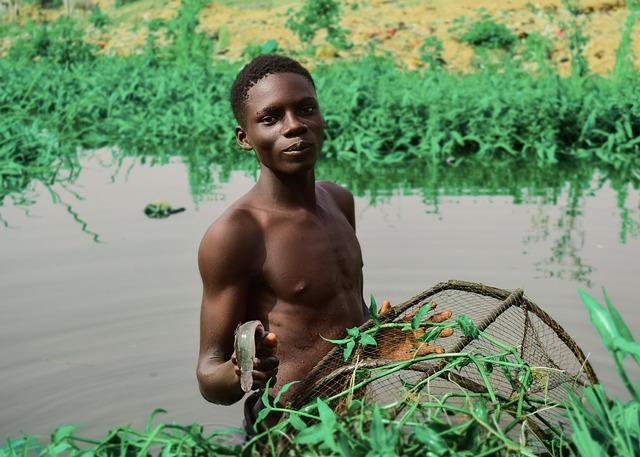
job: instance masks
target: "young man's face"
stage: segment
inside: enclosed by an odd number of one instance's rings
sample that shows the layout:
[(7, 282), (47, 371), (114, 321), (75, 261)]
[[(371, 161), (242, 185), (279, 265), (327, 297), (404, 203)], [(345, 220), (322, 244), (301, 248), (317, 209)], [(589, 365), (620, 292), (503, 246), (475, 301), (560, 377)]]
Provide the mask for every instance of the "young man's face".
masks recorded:
[(323, 142), (324, 121), (320, 112), (313, 84), (303, 76), (295, 73), (274, 73), (263, 78), (250, 88), (245, 106), (245, 125), (236, 127), (236, 137), (240, 145), (246, 149), (254, 149), (259, 160), (263, 165), (277, 172), (292, 174), (311, 169), (315, 163)]

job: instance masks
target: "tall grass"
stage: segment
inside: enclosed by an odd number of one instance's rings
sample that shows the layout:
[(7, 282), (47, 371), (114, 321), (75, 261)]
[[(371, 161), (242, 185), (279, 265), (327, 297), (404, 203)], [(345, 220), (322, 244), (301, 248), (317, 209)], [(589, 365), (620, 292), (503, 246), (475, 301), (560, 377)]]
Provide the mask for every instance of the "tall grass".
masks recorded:
[[(640, 86), (636, 79), (622, 87), (605, 78), (563, 79), (556, 76), (535, 78), (521, 71), (459, 75), (401, 71), (385, 60), (372, 58), (318, 68), (315, 75), (327, 127), (323, 156), (358, 170), (377, 165), (428, 163), (458, 163), (471, 159), (497, 164), (511, 159), (543, 166), (584, 159), (620, 170), (637, 169), (640, 165)], [(220, 63), (210, 67), (149, 66), (143, 56), (129, 59), (100, 58), (94, 62), (80, 62), (66, 68), (43, 62), (19, 62), (0, 59), (0, 73), (4, 82), (0, 88), (0, 112), (3, 124), (2, 163), (24, 164), (33, 160), (21, 154), (19, 144), (29, 143), (29, 131), (48, 136), (56, 146), (46, 150), (51, 158), (65, 155), (77, 148), (116, 146), (124, 155), (144, 156), (163, 163), (170, 157), (200, 154), (223, 158), (240, 154), (233, 141), (232, 120), (227, 92), (238, 66)]]

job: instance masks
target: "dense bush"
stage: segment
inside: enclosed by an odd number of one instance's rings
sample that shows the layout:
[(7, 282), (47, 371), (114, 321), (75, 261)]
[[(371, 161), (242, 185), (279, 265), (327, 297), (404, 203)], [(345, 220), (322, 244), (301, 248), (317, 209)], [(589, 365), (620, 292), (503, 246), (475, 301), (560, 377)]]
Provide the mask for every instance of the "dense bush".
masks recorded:
[[(640, 82), (631, 78), (624, 86), (603, 78), (564, 79), (554, 75), (536, 78), (520, 71), (490, 72), (462, 75), (437, 72), (402, 71), (382, 59), (366, 59), (317, 68), (315, 76), (327, 127), (323, 157), (344, 162), (358, 169), (401, 163), (457, 164), (473, 159), (495, 164), (517, 161), (545, 166), (569, 161), (593, 159), (594, 163), (627, 170), (640, 166)], [(176, 66), (150, 60), (144, 55), (127, 59), (105, 58), (77, 62), (69, 66), (52, 65), (59, 54), (42, 53), (42, 61), (0, 59), (0, 71), (4, 83), (0, 88), (0, 116), (14, 127), (3, 131), (4, 161), (28, 162), (15, 145), (32, 143), (30, 135), (39, 130), (57, 141), (48, 158), (79, 147), (117, 146), (124, 154), (145, 155), (164, 162), (171, 156), (206, 156), (211, 161), (230, 161), (229, 157), (238, 157), (233, 139), (233, 120), (228, 101), (228, 90), (239, 66), (229, 64)]]
[(84, 32), (72, 19), (61, 15), (55, 22), (36, 25), (30, 21), (26, 27), (26, 35), (20, 37), (12, 46), (8, 56), (9, 60), (28, 62), (42, 60), (52, 64), (67, 66), (73, 64), (90, 61), (95, 58), (97, 46), (88, 43), (83, 40)]
[(475, 47), (479, 47), (493, 49), (509, 49), (516, 43), (517, 39), (508, 27), (502, 24), (498, 24), (488, 18), (474, 23), (458, 38), (462, 42), (467, 43)]

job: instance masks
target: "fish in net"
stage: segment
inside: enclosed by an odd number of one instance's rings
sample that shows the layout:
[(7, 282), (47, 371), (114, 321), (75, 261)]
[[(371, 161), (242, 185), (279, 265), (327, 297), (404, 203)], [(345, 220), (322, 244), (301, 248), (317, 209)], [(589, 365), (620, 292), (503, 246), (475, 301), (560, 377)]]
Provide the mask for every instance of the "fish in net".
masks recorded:
[[(583, 388), (598, 382), (595, 373), (577, 344), (557, 322), (524, 295), (521, 289), (511, 291), (476, 283), (452, 280), (438, 284), (370, 321), (351, 333), (354, 344), (347, 350), (347, 339), (341, 341), (342, 346), (332, 349), (297, 387), (285, 406), (292, 411), (313, 408), (314, 399), (320, 398), (338, 415), (347, 413), (356, 401), (382, 405), (391, 421), (406, 417), (410, 409), (413, 421), (432, 419), (442, 413), (441, 422), (452, 428), (469, 418), (465, 411), (482, 402), (479, 414), (494, 422), (515, 443), (527, 436), (527, 446), (545, 453), (555, 437), (561, 440), (568, 422), (562, 406), (572, 393), (579, 395)], [(441, 310), (452, 310), (452, 322), (433, 327), (427, 320), (428, 312), (436, 306)], [(277, 441), (278, 455), (295, 455), (292, 430), (284, 430)], [(456, 326), (453, 336), (434, 340), (445, 325)], [(425, 344), (436, 344), (444, 349), (444, 353), (422, 353)], [(313, 426), (312, 419), (304, 425)]]

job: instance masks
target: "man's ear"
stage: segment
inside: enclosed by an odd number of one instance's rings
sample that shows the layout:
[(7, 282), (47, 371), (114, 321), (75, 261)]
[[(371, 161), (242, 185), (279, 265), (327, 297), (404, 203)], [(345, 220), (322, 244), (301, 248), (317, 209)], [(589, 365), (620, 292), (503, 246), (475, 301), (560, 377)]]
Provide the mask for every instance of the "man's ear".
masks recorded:
[(254, 148), (248, 142), (246, 133), (242, 126), (238, 125), (237, 125), (235, 129), (235, 137), (237, 142), (240, 146), (241, 147), (246, 150), (250, 150)]

